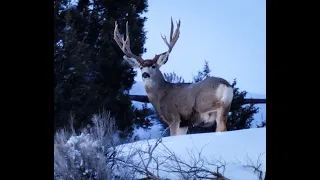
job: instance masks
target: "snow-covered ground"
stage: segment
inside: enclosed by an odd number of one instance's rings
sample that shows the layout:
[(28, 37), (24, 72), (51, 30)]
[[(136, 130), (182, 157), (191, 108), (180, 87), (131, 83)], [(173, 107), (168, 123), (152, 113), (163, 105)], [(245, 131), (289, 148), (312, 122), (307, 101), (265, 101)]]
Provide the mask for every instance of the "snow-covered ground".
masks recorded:
[[(137, 129), (135, 129), (134, 134), (139, 136), (141, 140), (142, 139), (156, 138), (160, 136), (162, 128), (162, 127), (157, 121), (153, 121), (154, 125), (149, 129), (145, 130), (141, 128)], [(262, 121), (266, 120), (266, 104), (257, 104), (254, 106), (259, 107), (259, 112), (254, 115), (254, 119), (252, 122), (251, 127), (254, 128), (261, 124)], [(129, 93), (133, 95), (146, 95), (146, 92), (144, 88), (143, 82), (136, 82), (133, 86)], [(257, 94), (252, 93), (248, 92), (246, 98), (258, 98), (265, 99), (266, 97), (265, 95)], [(138, 108), (142, 108), (143, 103), (134, 101), (132, 101), (133, 105), (137, 107)], [(148, 107), (153, 109), (153, 106), (149, 103), (148, 102)]]
[[(103, 136), (97, 136), (101, 131), (106, 130), (102, 126), (99, 128), (91, 128), (92, 135), (85, 132), (78, 135), (74, 135), (69, 138), (62, 132), (55, 136), (55, 162), (54, 171), (56, 179), (66, 179), (66, 177), (74, 177), (71, 179), (81, 179), (83, 176), (90, 175), (104, 179), (109, 175), (119, 175), (128, 179), (139, 179), (147, 176), (139, 173), (148, 171), (162, 179), (181, 179), (181, 171), (185, 177), (182, 179), (202, 179), (200, 178), (194, 178), (195, 171), (211, 172), (210, 177), (215, 172), (219, 173), (227, 179), (238, 180), (259, 180), (259, 176), (264, 178), (266, 170), (266, 128), (255, 128), (225, 132), (211, 133), (191, 134), (167, 137), (162, 138), (162, 141), (155, 148), (158, 139), (145, 140), (119, 145), (114, 148), (104, 149)], [(112, 158), (111, 154), (115, 155), (113, 161), (107, 161), (108, 158)], [(111, 165), (114, 163), (118, 164), (115, 166)], [(197, 175), (203, 175), (198, 172)]]
[[(171, 137), (166, 137), (162, 139), (163, 145), (160, 143), (153, 153), (154, 157), (158, 157), (160, 162), (164, 158), (173, 153), (177, 155), (178, 157), (186, 162), (191, 162), (191, 158), (190, 154), (194, 154), (197, 160), (197, 154), (201, 151), (202, 158), (218, 163), (224, 162), (226, 164), (225, 171), (223, 175), (228, 178), (234, 180), (258, 180), (258, 173), (254, 171), (253, 167), (258, 167), (260, 164), (260, 169), (263, 173), (263, 178), (266, 171), (266, 128), (254, 128), (250, 129), (215, 133), (207, 133), (187, 135), (183, 135)], [(135, 151), (135, 148), (147, 151), (150, 145), (154, 145), (157, 139), (153, 139), (148, 141), (138, 141), (133, 143), (121, 145), (123, 153), (125, 154), (130, 151), (131, 153)], [(173, 173), (169, 173), (164, 171), (160, 171), (159, 174), (161, 178), (177, 179), (179, 174)], [(153, 173), (157, 175), (156, 171), (152, 171), (155, 166), (155, 162), (152, 160), (148, 169)], [(140, 156), (136, 155), (134, 158), (136, 162), (142, 162), (141, 158)], [(143, 161), (147, 164), (148, 158), (147, 153), (142, 158), (147, 158)], [(163, 165), (159, 168), (165, 170), (168, 166)], [(178, 165), (173, 163), (173, 167), (177, 167)], [(172, 153), (167, 153), (169, 149)], [(213, 171), (216, 168), (211, 167)], [(220, 168), (221, 173), (224, 171)]]

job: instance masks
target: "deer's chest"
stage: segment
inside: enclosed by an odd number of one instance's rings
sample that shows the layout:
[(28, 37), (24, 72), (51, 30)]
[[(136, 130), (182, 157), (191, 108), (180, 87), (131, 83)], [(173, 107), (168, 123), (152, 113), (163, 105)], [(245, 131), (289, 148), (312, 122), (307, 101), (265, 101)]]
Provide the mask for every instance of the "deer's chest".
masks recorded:
[(159, 103), (158, 96), (151, 94), (147, 94), (147, 96), (150, 102), (154, 107), (159, 114), (161, 114), (161, 109), (160, 108), (161, 104)]

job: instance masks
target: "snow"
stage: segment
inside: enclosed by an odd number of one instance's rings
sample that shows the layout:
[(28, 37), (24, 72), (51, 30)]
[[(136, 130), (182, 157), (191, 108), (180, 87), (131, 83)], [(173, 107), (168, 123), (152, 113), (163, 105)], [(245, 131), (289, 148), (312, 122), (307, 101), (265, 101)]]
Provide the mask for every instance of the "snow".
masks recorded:
[(86, 134), (82, 133), (78, 136), (71, 136), (69, 140), (66, 142), (66, 146), (68, 146), (68, 147), (72, 153), (74, 158), (77, 156), (80, 156), (80, 152), (77, 150), (76, 149), (78, 145), (81, 148), (98, 148), (99, 146), (98, 141), (96, 141), (92, 138), (90, 134)]
[(163, 130), (163, 128), (161, 124), (160, 124), (158, 120), (154, 119), (153, 118), (150, 122), (154, 124), (149, 128), (151, 129), (135, 128), (134, 131), (134, 135), (136, 135), (138, 136), (140, 140), (152, 139), (160, 137)]
[[(258, 174), (254, 172), (254, 169), (249, 167), (243, 167), (246, 165), (256, 165), (261, 163), (261, 169), (264, 174), (266, 170), (266, 128), (254, 128), (250, 129), (215, 133), (206, 133), (165, 137), (162, 140), (164, 145), (160, 144), (154, 151), (154, 157), (158, 157), (159, 159), (164, 158), (167, 146), (168, 149), (186, 162), (191, 162), (190, 152), (199, 152), (202, 148), (202, 156), (209, 160), (218, 160), (227, 164), (223, 175), (228, 178), (234, 180), (258, 180)], [(155, 145), (156, 139), (145, 141), (138, 141), (133, 143), (121, 145), (120, 147), (125, 154), (129, 152), (134, 152), (134, 148), (147, 151), (149, 148), (148, 144), (151, 145)], [(177, 179), (179, 174), (166, 172), (160, 170), (159, 174), (162, 178)], [(155, 167), (155, 162), (151, 161), (149, 168), (151, 172)], [(143, 161), (137, 154), (134, 158), (134, 161), (139, 162)], [(146, 154), (144, 159), (145, 163), (149, 160)], [(164, 170), (167, 167), (163, 167)]]

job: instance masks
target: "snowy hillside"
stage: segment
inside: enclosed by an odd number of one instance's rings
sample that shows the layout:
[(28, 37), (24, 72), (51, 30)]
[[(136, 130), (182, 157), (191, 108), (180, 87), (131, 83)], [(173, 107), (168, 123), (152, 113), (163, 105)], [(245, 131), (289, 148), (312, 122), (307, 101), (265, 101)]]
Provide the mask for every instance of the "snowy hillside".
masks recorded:
[[(145, 130), (141, 128), (139, 129), (135, 129), (135, 135), (137, 135), (142, 139), (146, 139), (159, 137), (160, 133), (161, 134), (160, 130), (162, 130), (162, 126), (157, 122), (153, 120), (154, 125), (152, 126), (150, 130)], [(258, 125), (264, 120), (266, 120), (266, 104), (257, 104), (254, 106), (259, 107), (259, 112), (254, 115), (254, 119), (252, 122), (252, 126), (250, 126), (254, 128)], [(146, 92), (144, 88), (143, 82), (136, 82), (133, 86), (129, 93), (133, 95), (146, 95)], [(247, 98), (259, 98), (264, 99), (267, 97), (264, 95), (257, 94), (251, 93), (247, 93)], [(137, 108), (141, 108), (143, 103), (134, 101), (132, 101), (133, 105), (137, 107)], [(148, 102), (148, 107), (153, 109), (153, 106), (149, 103)]]
[(225, 132), (193, 134), (182, 135), (149, 140), (145, 140), (124, 144), (121, 143), (114, 128), (115, 120), (108, 115), (95, 115), (93, 119), (94, 125), (85, 129), (78, 135), (63, 131), (56, 132), (54, 139), (54, 180), (75, 179), (140, 179), (149, 176), (153, 176), (153, 179), (192, 179), (196, 180), (205, 179), (218, 179), (247, 180), (262, 180), (266, 172), (266, 128), (255, 128)]
[[(159, 162), (171, 155), (178, 156), (179, 161), (190, 162), (206, 159), (218, 165), (225, 165), (225, 169), (221, 168), (219, 172), (228, 179), (237, 180), (258, 180), (259, 173), (254, 171), (254, 167), (259, 167), (263, 178), (266, 171), (266, 128), (252, 128), (252, 129), (215, 133), (207, 133), (166, 137), (162, 139), (162, 144), (160, 143), (153, 153), (154, 159), (158, 159)], [(134, 153), (136, 148), (144, 151), (148, 151), (149, 147), (153, 147), (156, 142), (156, 138), (148, 141), (140, 141), (128, 144), (121, 145), (121, 149), (125, 156), (130, 152), (130, 154)], [(176, 168), (180, 165), (174, 163), (176, 159), (168, 158), (165, 162), (159, 169), (164, 169), (158, 172), (161, 178), (178, 179), (178, 173), (173, 173), (172, 168)], [(145, 162), (146, 165), (149, 159), (148, 153), (143, 156), (134, 155), (134, 161), (139, 162), (141, 166)], [(148, 168), (152, 173), (157, 174), (154, 160), (152, 160)], [(186, 172), (190, 171), (190, 167), (184, 166), (182, 162), (181, 165), (182, 169), (185, 168)], [(217, 167), (211, 167), (211, 170), (215, 170)], [(198, 163), (193, 166), (202, 166)], [(201, 157), (198, 155), (201, 150)], [(172, 172), (172, 173), (165, 172), (167, 171)], [(172, 162), (167, 162), (171, 160)]]

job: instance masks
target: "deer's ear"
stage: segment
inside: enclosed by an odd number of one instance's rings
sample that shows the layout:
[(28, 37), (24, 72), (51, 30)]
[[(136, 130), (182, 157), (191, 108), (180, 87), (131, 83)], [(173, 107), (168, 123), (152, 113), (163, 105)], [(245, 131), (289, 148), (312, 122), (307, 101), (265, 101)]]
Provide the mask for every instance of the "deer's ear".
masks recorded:
[(124, 54), (123, 59), (128, 63), (129, 63), (132, 68), (139, 68), (140, 67), (140, 63), (134, 58), (130, 58), (125, 55)]
[(157, 64), (160, 66), (164, 65), (168, 60), (169, 56), (169, 51), (166, 52), (160, 55), (157, 61)]

